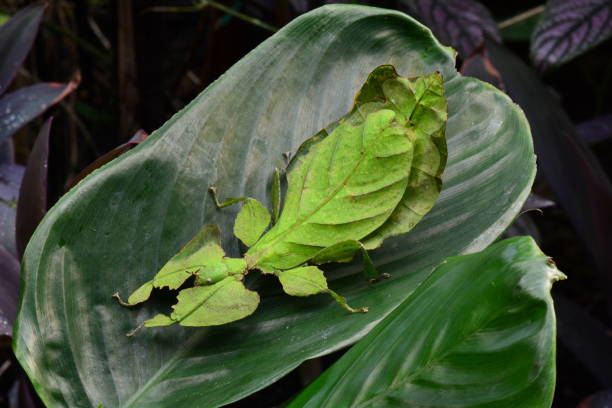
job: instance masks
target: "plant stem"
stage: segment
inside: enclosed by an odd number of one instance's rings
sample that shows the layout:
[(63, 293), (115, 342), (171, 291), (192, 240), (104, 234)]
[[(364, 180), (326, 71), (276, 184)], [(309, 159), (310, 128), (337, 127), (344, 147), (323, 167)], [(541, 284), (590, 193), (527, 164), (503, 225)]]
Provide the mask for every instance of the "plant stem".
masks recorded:
[(498, 28), (502, 29), (521, 22), (531, 17), (541, 13), (545, 11), (545, 6), (543, 5), (531, 9), (510, 18), (499, 23), (498, 24)]
[(222, 11), (239, 19), (256, 26), (271, 32), (275, 32), (279, 29), (258, 19), (249, 16), (232, 8), (212, 0), (202, 0), (190, 7), (170, 7), (160, 6), (147, 8), (144, 12), (168, 12), (173, 13), (194, 12), (199, 11), (205, 7), (210, 6)]

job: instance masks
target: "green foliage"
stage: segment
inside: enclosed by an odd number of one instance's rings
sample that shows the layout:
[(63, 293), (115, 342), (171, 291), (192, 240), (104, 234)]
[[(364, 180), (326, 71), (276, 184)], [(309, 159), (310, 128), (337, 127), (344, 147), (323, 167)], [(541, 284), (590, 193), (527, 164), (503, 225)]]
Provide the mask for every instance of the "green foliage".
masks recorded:
[(289, 408), (403, 407), (408, 408), (437, 407), (551, 407), (555, 377), (555, 319), (552, 299), (549, 293), (551, 283), (564, 277), (540, 250), (531, 238), (519, 237), (498, 243), (479, 253), (449, 258), (434, 270), (431, 274), (406, 300), (363, 339), (308, 387), (290, 404)]
[[(105, 407), (189, 408), (221, 406), (237, 400), (277, 380), (308, 358), (329, 353), (356, 342), (407, 298), (445, 257), (486, 249), (517, 214), (530, 189), (536, 162), (525, 117), (506, 95), (479, 81), (457, 75), (452, 53), (440, 45), (427, 29), (401, 13), (366, 7), (329, 6), (297, 18), (249, 54), (139, 146), (90, 174), (68, 193), (47, 214), (32, 237), (23, 259), (20, 309), (14, 335), (14, 352), (47, 406), (92, 407), (103, 403)], [(129, 312), (119, 309), (109, 294), (116, 290), (127, 293), (148, 280), (205, 225), (216, 222), (223, 232), (220, 245), (229, 258), (239, 257), (239, 242), (230, 234), (237, 212), (217, 209), (205, 186), (222, 186), (224, 196), (251, 196), (266, 204), (270, 201), (270, 175), (282, 165), (281, 152), (294, 151), (305, 139), (351, 110), (351, 98), (373, 69), (382, 64), (393, 64), (402, 76), (410, 78), (441, 72), (448, 104), (447, 130), (448, 158), (443, 188), (435, 205), (410, 233), (394, 236), (370, 254), (379, 271), (393, 276), (374, 285), (360, 279), (362, 266), (347, 264), (332, 270), (328, 287), (346, 296), (350, 304), (371, 306), (369, 313), (349, 315), (324, 295), (299, 298), (269, 292), (256, 312), (244, 319), (220, 326), (197, 328), (179, 326), (144, 330), (128, 339), (124, 332), (168, 307), (156, 296)]]

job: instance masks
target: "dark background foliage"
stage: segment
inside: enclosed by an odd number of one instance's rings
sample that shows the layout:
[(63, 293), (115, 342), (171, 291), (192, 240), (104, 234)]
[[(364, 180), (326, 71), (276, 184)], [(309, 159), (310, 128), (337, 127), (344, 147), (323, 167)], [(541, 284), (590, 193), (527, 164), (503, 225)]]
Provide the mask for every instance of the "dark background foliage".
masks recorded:
[[(439, 39), (459, 51), (457, 66), (464, 74), (479, 77), (506, 91), (524, 110), (530, 122), (539, 159), (539, 175), (525, 210), (540, 208), (523, 214), (508, 231), (507, 235), (531, 234), (569, 279), (556, 285), (553, 291), (558, 315), (558, 379), (554, 407), (609, 407), (612, 384), (612, 271), (611, 265), (612, 231), (612, 97), (612, 2), (600, 0), (567, 0), (496, 2), (461, 0), (316, 1), (312, 0), (225, 0), (211, 1), (165, 0), (57, 0), (48, 2), (38, 34), (28, 55), (6, 92), (10, 93), (44, 80), (74, 85), (81, 79), (77, 91), (61, 93), (64, 99), (0, 144), (0, 233), (0, 319), (15, 313), (18, 256), (42, 214), (79, 178), (137, 144), (259, 43), (299, 14), (326, 3), (357, 3), (392, 8), (406, 12), (428, 25)], [(341, 352), (307, 362), (277, 383), (235, 404), (231, 407), (273, 406), (282, 404), (340, 356)], [(11, 336), (0, 331), (0, 407), (40, 407), (8, 346)], [(0, 15), (2, 19), (33, 3), (27, 1), (1, 0)]]

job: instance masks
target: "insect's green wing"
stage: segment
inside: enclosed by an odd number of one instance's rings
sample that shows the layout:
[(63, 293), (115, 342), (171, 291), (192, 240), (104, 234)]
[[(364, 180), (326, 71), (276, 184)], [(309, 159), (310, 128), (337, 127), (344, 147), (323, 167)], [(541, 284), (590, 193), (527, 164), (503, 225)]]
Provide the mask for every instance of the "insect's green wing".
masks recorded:
[(248, 264), (267, 271), (288, 269), (302, 264), (324, 248), (349, 239), (359, 240), (381, 226), (391, 214), (404, 194), (409, 177), (413, 151), (414, 132), (408, 127), (402, 117), (392, 110), (371, 108), (366, 112), (353, 112), (341, 119), (327, 136), (319, 138), (316, 143), (308, 142), (308, 153), (296, 155), (287, 175), (288, 185), (284, 206), (278, 221), (246, 254)]
[(385, 68), (385, 80), (380, 87), (371, 87), (357, 96), (358, 101), (375, 101), (383, 98), (392, 101), (394, 111), (406, 114), (416, 137), (409, 182), (401, 201), (387, 221), (362, 241), (367, 250), (380, 246), (385, 238), (405, 233), (412, 229), (433, 206), (437, 200), (442, 187), (442, 174), (446, 165), (447, 155), (445, 128), (448, 117), (447, 110), (447, 102), (444, 92), (443, 81), (440, 75), (436, 73), (412, 79), (399, 78), (392, 67)]

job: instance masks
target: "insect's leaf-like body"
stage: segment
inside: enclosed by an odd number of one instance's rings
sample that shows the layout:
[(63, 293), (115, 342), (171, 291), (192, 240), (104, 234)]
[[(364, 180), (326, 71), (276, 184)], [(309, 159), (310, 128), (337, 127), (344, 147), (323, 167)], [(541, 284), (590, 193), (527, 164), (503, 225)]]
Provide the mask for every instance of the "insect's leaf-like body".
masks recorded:
[[(374, 70), (356, 97), (351, 111), (302, 144), (287, 169), (288, 186), (284, 206), (278, 217), (278, 206), (274, 205), (273, 218), (262, 204), (250, 197), (232, 198), (221, 203), (217, 200), (215, 187), (210, 187), (219, 208), (239, 202), (245, 202), (235, 221), (234, 233), (249, 249), (243, 259), (227, 258), (220, 244), (218, 226), (208, 226), (195, 236), (179, 253), (169, 260), (153, 279), (143, 285), (130, 296), (127, 306), (147, 301), (153, 288), (178, 289), (193, 275), (195, 287), (181, 290), (171, 316), (159, 314), (143, 323), (147, 327), (171, 325), (177, 323), (186, 326), (206, 326), (223, 324), (246, 317), (258, 307), (259, 296), (245, 287), (241, 279), (251, 268), (277, 275), (286, 293), (295, 296), (307, 296), (319, 293), (328, 293), (350, 312), (365, 312), (368, 308), (352, 309), (343, 297), (329, 289), (323, 272), (315, 266), (304, 265), (350, 261), (358, 251), (362, 253), (365, 277), (371, 281), (380, 277), (366, 251), (380, 245), (385, 238), (407, 232), (431, 209), (441, 190), (441, 175), (446, 163), (445, 125), (447, 117), (447, 108), (442, 79), (438, 73), (412, 79), (400, 78), (392, 66), (381, 66)], [(280, 201), (280, 184), (277, 171), (274, 178), (275, 202)], [(272, 218), (277, 222), (265, 233)]]
[(290, 269), (307, 261), (322, 249), (348, 239), (361, 239), (383, 224), (395, 208), (403, 195), (409, 178), (414, 136), (411, 131), (391, 109), (379, 109), (365, 114), (357, 112), (339, 122), (333, 131), (310, 148), (308, 154), (298, 156), (293, 159), (299, 161), (288, 174), (288, 188), (284, 206), (277, 224), (256, 243), (246, 254), (247, 262), (265, 271)]
[[(370, 88), (368, 93), (361, 92), (357, 99), (363, 101), (380, 99), (384, 97), (391, 101), (391, 108), (398, 108), (398, 114), (406, 115), (415, 135), (414, 152), (409, 182), (401, 201), (389, 219), (379, 228), (362, 241), (367, 249), (372, 249), (381, 245), (384, 239), (405, 233), (412, 229), (433, 206), (437, 200), (442, 187), (442, 174), (446, 165), (447, 155), (445, 128), (448, 117), (447, 107), (442, 78), (437, 73), (411, 80), (399, 77), (394, 71), (386, 74), (389, 78), (378, 88)], [(412, 92), (406, 93), (404, 87), (409, 87)]]
[(325, 251), (325, 261), (347, 261), (362, 247), (358, 245), (336, 245), (345, 241), (361, 241), (367, 249), (378, 247), (385, 238), (407, 232), (431, 209), (441, 190), (441, 175), (446, 163), (446, 145), (444, 133), (447, 116), (447, 105), (441, 76), (437, 73), (413, 79), (400, 78), (392, 66), (382, 66), (373, 71), (356, 97), (352, 111), (301, 145), (288, 168), (288, 188), (285, 204), (277, 224), (257, 242), (246, 254), (247, 263), (266, 272), (289, 269), (310, 261), (324, 249), (331, 247), (339, 250), (337, 256), (330, 250)]

